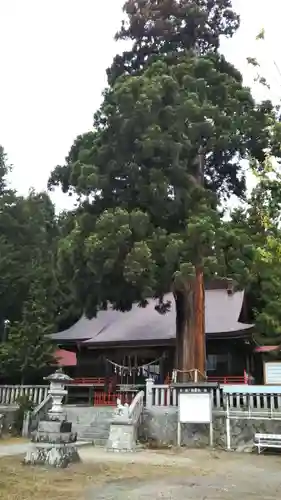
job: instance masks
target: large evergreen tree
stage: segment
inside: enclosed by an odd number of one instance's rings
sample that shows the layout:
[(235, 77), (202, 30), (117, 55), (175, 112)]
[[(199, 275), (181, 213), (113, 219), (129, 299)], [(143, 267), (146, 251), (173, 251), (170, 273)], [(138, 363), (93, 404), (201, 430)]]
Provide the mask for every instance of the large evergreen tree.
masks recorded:
[[(223, 276), (232, 275), (242, 283), (245, 276), (245, 260), (250, 259), (252, 250), (249, 245), (242, 245), (236, 231), (228, 232), (219, 217), (218, 202), (234, 193), (243, 198), (245, 185), (240, 160), (254, 158), (259, 165), (265, 160), (265, 152), (272, 149), (272, 129), (275, 123), (275, 114), (270, 101), (256, 105), (249, 89), (244, 87), (240, 73), (217, 52), (219, 35), (232, 34), (238, 24), (237, 16), (232, 12), (230, 2), (220, 0), (187, 2), (138, 0), (125, 3), (127, 19), (118, 37), (129, 37), (134, 41), (132, 51), (116, 58), (109, 72), (109, 87), (104, 93), (103, 103), (95, 115), (93, 131), (77, 138), (64, 166), (58, 166), (52, 174), (49, 185), (61, 185), (64, 191), (73, 191), (80, 196), (81, 203), (77, 212), (75, 228), (60, 242), (60, 261), (77, 297), (89, 316), (111, 303), (122, 310), (129, 309), (135, 300), (145, 307), (147, 296), (159, 297), (159, 312), (165, 311), (167, 304), (163, 303), (163, 297), (175, 278), (177, 291), (178, 336), (187, 326), (192, 308), (190, 300), (195, 266), (207, 274), (215, 272)], [(203, 182), (199, 182), (198, 153), (201, 147), (204, 151), (205, 165)]]
[(197, 54), (204, 54), (218, 51), (220, 35), (231, 37), (236, 31), (239, 25), (239, 18), (232, 8), (231, 0), (126, 0), (123, 10), (126, 16), (122, 23), (121, 30), (115, 35), (117, 40), (132, 41), (132, 48), (121, 55), (117, 55), (108, 71), (109, 82), (112, 84), (119, 77), (124, 74), (134, 74), (145, 68), (160, 56), (170, 55), (172, 60), (176, 60), (178, 55), (187, 50), (195, 50)]

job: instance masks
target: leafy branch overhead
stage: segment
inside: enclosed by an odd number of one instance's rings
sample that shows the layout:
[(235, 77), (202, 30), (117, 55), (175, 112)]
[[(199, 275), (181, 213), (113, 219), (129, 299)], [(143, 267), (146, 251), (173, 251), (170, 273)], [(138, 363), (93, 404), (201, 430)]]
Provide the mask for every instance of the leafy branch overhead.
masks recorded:
[[(75, 146), (75, 155), (70, 155), (71, 161), (65, 166), (55, 168), (49, 184), (62, 185), (64, 190), (73, 190), (82, 195), (95, 197), (94, 209), (100, 214), (104, 209), (122, 205), (130, 210), (138, 203), (139, 208), (154, 210), (154, 218), (162, 218), (163, 209), (167, 214), (167, 218), (174, 224), (173, 213), (178, 214), (184, 201), (193, 187), (192, 177), (195, 171), (195, 162), (200, 145), (204, 146), (206, 155), (205, 176), (205, 186), (216, 192), (218, 197), (226, 197), (233, 193), (241, 197), (245, 186), (240, 161), (252, 155), (260, 161), (265, 159), (264, 149), (270, 146), (270, 134), (268, 128), (274, 119), (273, 108), (269, 102), (256, 106), (249, 90), (242, 85), (242, 76), (220, 56), (196, 57), (188, 52), (178, 57), (176, 65), (164, 59), (158, 59), (139, 76), (121, 77), (112, 88), (105, 91), (103, 104), (95, 115), (94, 130), (90, 147), (88, 133), (85, 138), (86, 144), (79, 137), (79, 149)], [(187, 212), (185, 206), (182, 210), (182, 218), (186, 217)]]

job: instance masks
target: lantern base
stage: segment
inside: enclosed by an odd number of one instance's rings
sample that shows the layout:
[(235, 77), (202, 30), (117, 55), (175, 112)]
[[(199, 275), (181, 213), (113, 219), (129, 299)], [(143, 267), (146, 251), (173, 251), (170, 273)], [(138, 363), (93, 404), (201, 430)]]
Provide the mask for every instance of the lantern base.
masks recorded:
[(59, 444), (51, 443), (45, 443), (37, 443), (27, 452), (23, 463), (26, 465), (41, 465), (54, 467), (59, 468), (65, 468), (71, 463), (76, 463), (80, 461), (77, 447), (73, 444), (69, 444), (63, 443)]
[(77, 462), (80, 460), (76, 444), (77, 438), (77, 434), (72, 432), (72, 423), (67, 421), (62, 413), (56, 416), (56, 419), (50, 419), (48, 414), (48, 420), (43, 420), (39, 422), (38, 430), (34, 431), (31, 438), (32, 446), (27, 452), (24, 460), (24, 464), (29, 465), (42, 465), (60, 468), (65, 468), (71, 463)]

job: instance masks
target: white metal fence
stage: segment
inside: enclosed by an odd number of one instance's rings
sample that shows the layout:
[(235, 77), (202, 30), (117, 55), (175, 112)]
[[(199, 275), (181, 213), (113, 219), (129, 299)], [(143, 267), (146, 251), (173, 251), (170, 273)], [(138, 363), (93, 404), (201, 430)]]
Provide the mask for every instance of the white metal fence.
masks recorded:
[[(281, 388), (272, 386), (257, 386), (237, 385), (233, 387), (233, 392), (227, 395), (229, 406), (231, 410), (243, 411), (249, 408), (254, 411), (281, 411)], [(49, 389), (49, 385), (0, 385), (0, 405), (16, 405), (19, 397), (25, 396), (37, 406), (47, 397)], [(178, 406), (179, 395), (180, 389), (166, 384), (162, 385), (154, 384), (153, 380), (148, 379), (146, 385), (145, 403), (147, 408), (165, 408)], [(226, 411), (225, 402), (225, 398), (223, 392), (224, 386), (222, 385), (212, 390), (213, 394), (213, 408), (215, 412), (222, 413)]]
[(16, 405), (19, 397), (25, 396), (36, 405), (38, 405), (47, 397), (49, 389), (49, 385), (0, 385), (0, 405)]
[[(281, 411), (281, 396), (279, 388), (264, 386), (257, 386), (237, 385), (234, 392), (227, 395), (229, 407), (233, 410), (241, 411), (250, 409), (257, 412), (264, 411)], [(147, 380), (146, 391), (146, 407), (151, 408), (156, 407), (160, 408), (177, 407), (179, 398), (180, 389), (177, 387), (172, 387), (168, 385), (162, 385), (154, 384), (152, 380)], [(226, 409), (224, 393), (224, 386), (220, 386), (212, 390), (213, 394), (213, 410), (217, 413), (223, 413)]]

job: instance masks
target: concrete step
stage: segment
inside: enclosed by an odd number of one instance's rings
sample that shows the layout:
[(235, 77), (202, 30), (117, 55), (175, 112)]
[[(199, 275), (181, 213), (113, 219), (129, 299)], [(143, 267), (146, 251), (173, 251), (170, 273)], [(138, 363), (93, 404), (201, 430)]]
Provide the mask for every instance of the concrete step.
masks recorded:
[(72, 425), (74, 432), (79, 432), (77, 431), (83, 432), (84, 430), (88, 430), (93, 433), (98, 432), (106, 433), (109, 432), (110, 426), (102, 426), (97, 423), (95, 425), (79, 424), (76, 423)]
[(91, 424), (83, 423), (84, 424), (77, 423), (73, 423), (72, 427), (76, 429), (80, 429), (81, 430), (86, 429), (90, 429), (94, 432), (96, 430), (108, 432), (110, 428), (110, 425), (101, 424), (97, 422), (93, 423), (95, 424)]
[(97, 425), (93, 426), (86, 425), (74, 424), (73, 427), (73, 432), (77, 432), (77, 436), (79, 440), (80, 439), (85, 440), (85, 439), (90, 440), (98, 439), (107, 440), (109, 435), (109, 427), (105, 428), (101, 428)]
[(93, 433), (85, 431), (85, 432), (80, 434), (78, 437), (80, 440), (80, 438), (83, 439), (108, 439), (109, 433), (107, 434)]
[(107, 444), (107, 439), (101, 439), (97, 438), (92, 441), (92, 443), (93, 445), (99, 447), (103, 447), (105, 448)]
[(102, 431), (98, 429), (94, 430), (90, 428), (86, 428), (76, 431), (81, 435), (87, 435), (99, 437), (107, 437), (109, 434), (109, 430), (107, 431)]
[(108, 407), (70, 406), (66, 405), (66, 411), (68, 420), (72, 422), (73, 426), (72, 425), (73, 432), (77, 432), (78, 439), (82, 441), (89, 441), (93, 443), (97, 446), (106, 446), (110, 430), (110, 424), (112, 420), (114, 412), (114, 408)]
[(90, 425), (88, 424), (93, 424), (98, 423), (98, 425), (108, 424), (109, 426), (114, 413), (114, 408), (110, 407), (93, 407), (87, 406), (83, 407), (77, 406), (65, 406), (68, 420), (74, 423), (85, 424)]

